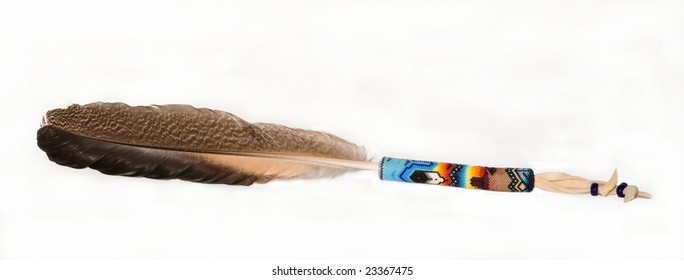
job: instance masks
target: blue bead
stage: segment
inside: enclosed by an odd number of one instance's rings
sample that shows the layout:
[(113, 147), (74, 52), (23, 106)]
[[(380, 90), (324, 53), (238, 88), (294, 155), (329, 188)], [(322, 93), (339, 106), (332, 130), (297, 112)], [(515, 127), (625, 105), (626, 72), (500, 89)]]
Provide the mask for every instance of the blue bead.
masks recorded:
[(616, 192), (617, 196), (620, 197), (624, 197), (624, 190), (628, 185), (627, 183), (623, 182), (617, 187)]
[(597, 196), (598, 194), (598, 185), (599, 187), (598, 183), (592, 183), (591, 186), (590, 191), (592, 196)]

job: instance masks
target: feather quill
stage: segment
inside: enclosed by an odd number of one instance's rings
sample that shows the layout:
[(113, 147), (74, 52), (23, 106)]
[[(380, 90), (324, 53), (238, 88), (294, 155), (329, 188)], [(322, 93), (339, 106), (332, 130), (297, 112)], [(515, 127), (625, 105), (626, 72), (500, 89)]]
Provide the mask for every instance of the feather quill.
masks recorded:
[(350, 170), (372, 170), (378, 172), (380, 179), (416, 183), (423, 183), (512, 192), (531, 191), (535, 185), (542, 189), (565, 193), (590, 193), (603, 196), (618, 195), (626, 202), (639, 198), (651, 198), (650, 194), (641, 191), (635, 186), (624, 183), (617, 186), (617, 172), (607, 181), (590, 180), (560, 172), (548, 172), (535, 175), (530, 168), (494, 168), (447, 163), (409, 160), (386, 157), (379, 163), (369, 161), (364, 148), (328, 133), (299, 129), (268, 123), (249, 123), (230, 113), (185, 105), (141, 106), (132, 107), (122, 103), (93, 103), (85, 105), (72, 105), (65, 109), (55, 109), (47, 113), (37, 134), (38, 145), (47, 155), (49, 159), (59, 164), (75, 168), (92, 168), (105, 174), (144, 177), (158, 179), (178, 179), (197, 182), (248, 185), (267, 182), (276, 179), (331, 177)]
[(53, 162), (75, 168), (92, 168), (104, 174), (143, 177), (158, 179), (178, 179), (197, 182), (248, 185), (267, 182), (274, 179), (329, 177), (354, 169), (377, 169), (377, 164), (368, 161), (364, 148), (327, 133), (293, 128), (267, 123), (249, 123), (230, 113), (185, 105), (141, 106), (131, 106), (121, 103), (92, 103), (85, 105), (72, 105), (65, 109), (55, 109), (47, 113), (37, 134), (38, 145)]

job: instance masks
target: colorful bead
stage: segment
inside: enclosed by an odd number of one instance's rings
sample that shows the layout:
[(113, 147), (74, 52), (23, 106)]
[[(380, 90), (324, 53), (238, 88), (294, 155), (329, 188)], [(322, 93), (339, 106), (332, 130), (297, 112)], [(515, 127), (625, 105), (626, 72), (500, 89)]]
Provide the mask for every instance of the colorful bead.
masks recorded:
[(599, 187), (598, 183), (592, 183), (591, 186), (590, 191), (592, 196), (597, 196), (598, 194), (598, 187)]
[(534, 186), (534, 173), (532, 169), (526, 168), (497, 168), (438, 162), (424, 161), (385, 157), (381, 160), (379, 176), (383, 180), (388, 180), (412, 183), (420, 183), (464, 188), (471, 189), (477, 189), (508, 192), (529, 192), (533, 190)]
[(624, 182), (617, 186), (616, 193), (618, 197), (624, 197), (624, 190), (628, 185), (628, 184)]

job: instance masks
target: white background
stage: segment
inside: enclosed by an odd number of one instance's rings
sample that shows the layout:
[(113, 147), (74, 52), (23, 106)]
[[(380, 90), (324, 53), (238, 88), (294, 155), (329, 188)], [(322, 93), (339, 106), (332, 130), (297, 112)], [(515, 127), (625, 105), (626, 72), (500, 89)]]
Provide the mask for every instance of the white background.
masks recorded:
[[(684, 258), (683, 150), (684, 130), (684, 1), (126, 1), (0, 1), (0, 86), (2, 123), (0, 173), (0, 259), (266, 259), (503, 259), (591, 259)], [(372, 172), (351, 173), (334, 179), (282, 181), (246, 187), (106, 176), (92, 170), (76, 170), (56, 165), (36, 146), (35, 133), (46, 110), (96, 101), (118, 101), (136, 105), (180, 103), (229, 111), (250, 121), (273, 122), (295, 127), (327, 131), (367, 147), (376, 158), (384, 155), (495, 166), (532, 167), (538, 172), (559, 170), (604, 181), (617, 166), (621, 179), (651, 193), (655, 199), (622, 203), (620, 199), (558, 194), (537, 190), (528, 194), (497, 193), (380, 181)]]

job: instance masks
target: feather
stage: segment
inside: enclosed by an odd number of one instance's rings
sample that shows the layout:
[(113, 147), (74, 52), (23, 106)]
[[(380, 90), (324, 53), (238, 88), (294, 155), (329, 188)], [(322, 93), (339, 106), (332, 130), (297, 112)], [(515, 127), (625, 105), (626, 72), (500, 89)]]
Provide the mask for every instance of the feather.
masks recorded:
[(85, 105), (72, 105), (65, 109), (57, 109), (47, 112), (37, 136), (38, 145), (54, 163), (75, 168), (91, 168), (106, 174), (165, 179), (178, 179), (206, 183), (249, 185), (253, 183), (264, 183), (274, 179), (332, 177), (353, 169), (377, 169), (377, 164), (367, 161), (364, 148), (327, 133), (293, 128), (267, 123), (249, 123), (230, 113), (185, 105), (141, 106), (132, 107), (122, 103), (93, 103)]

